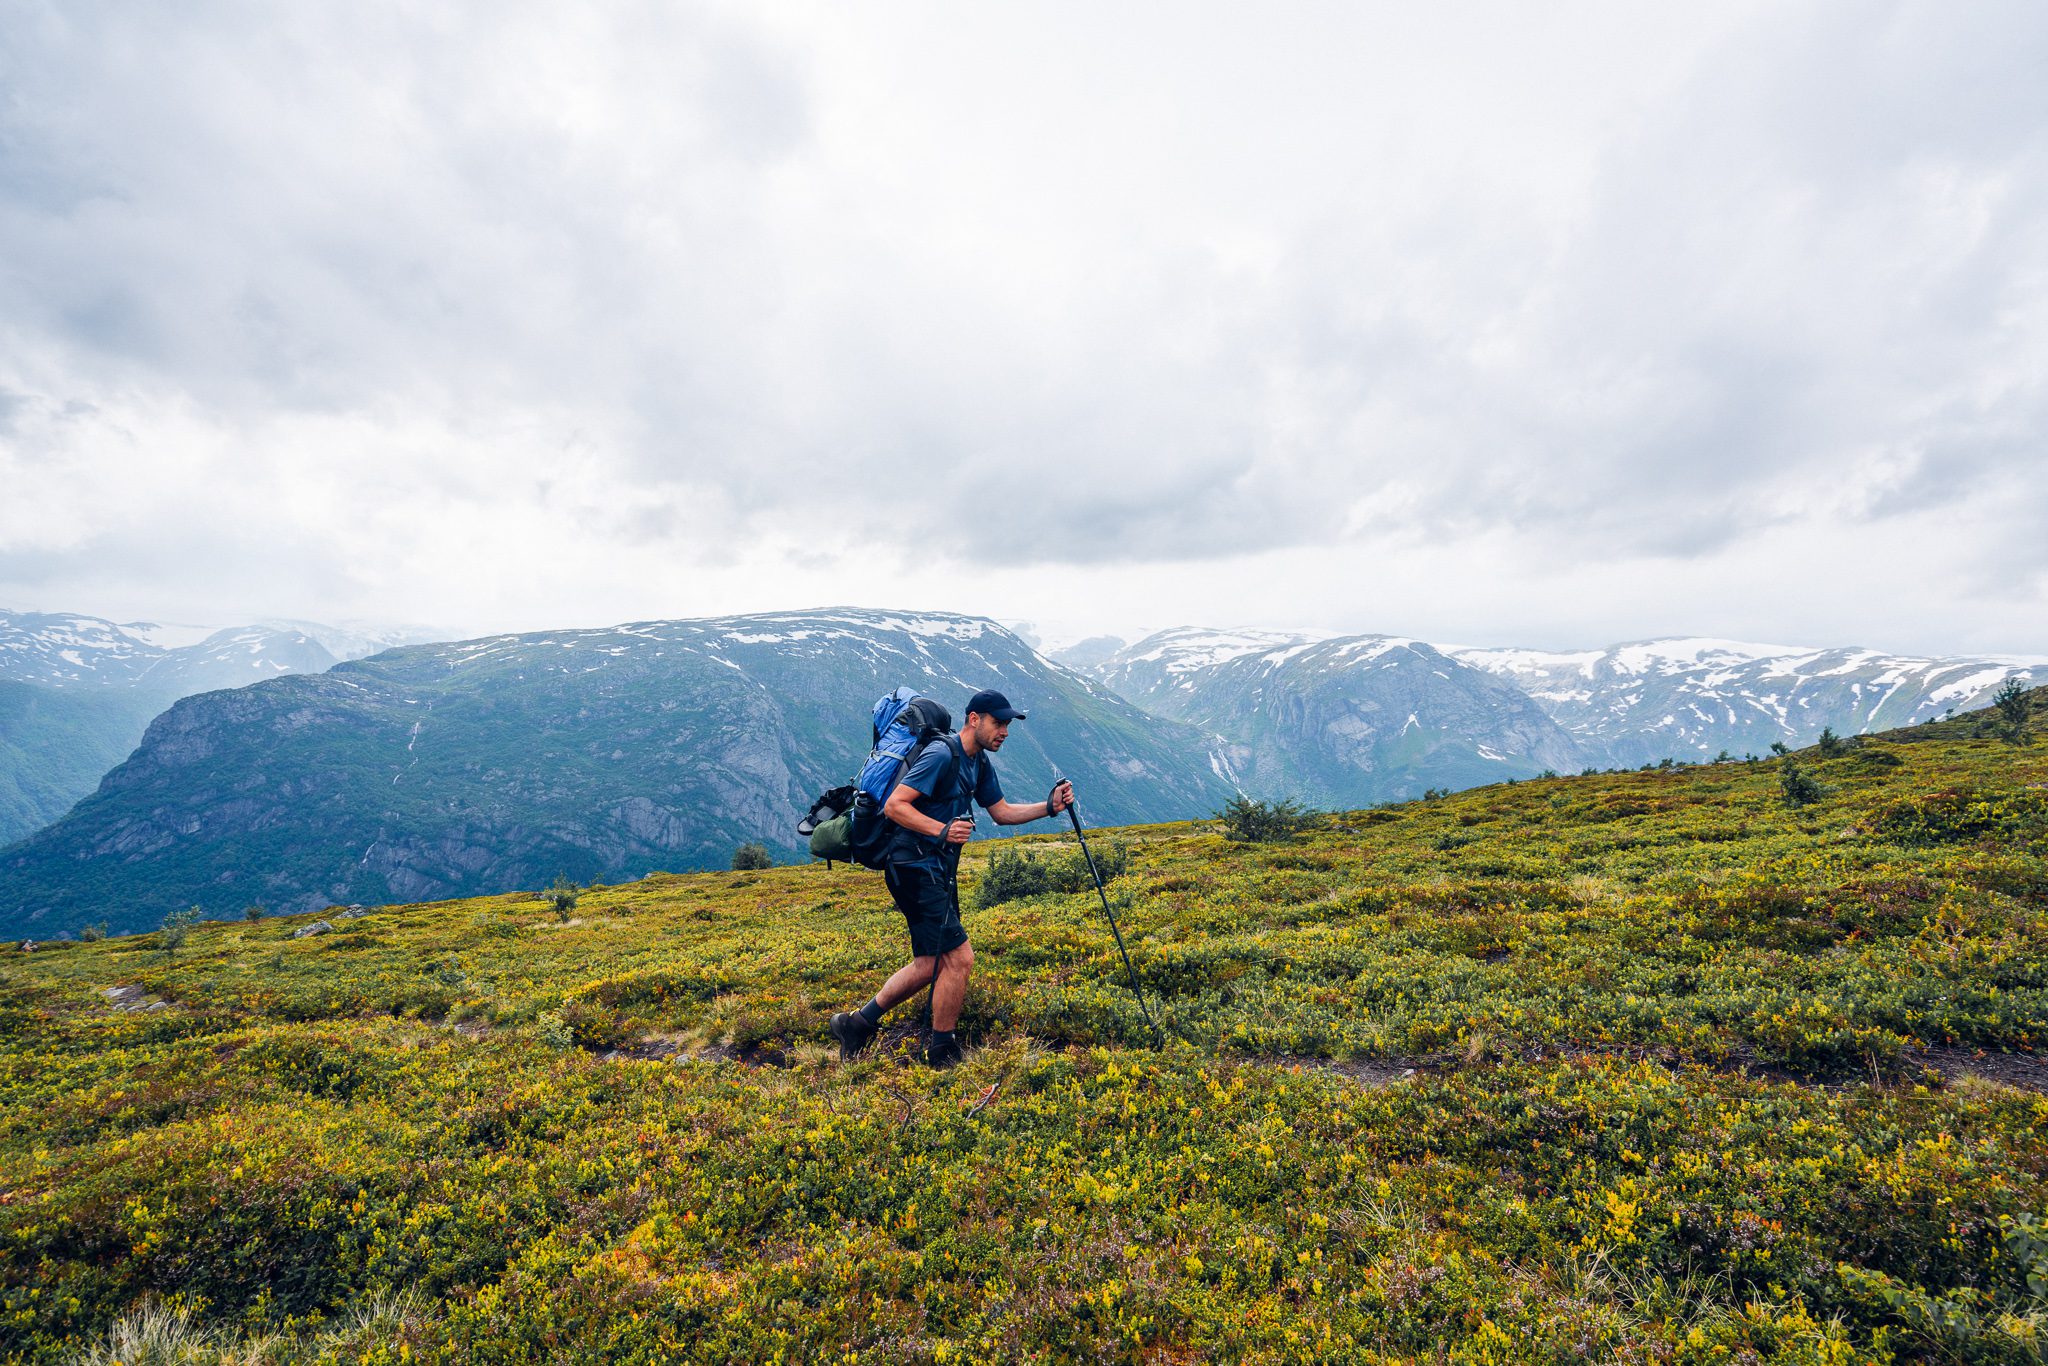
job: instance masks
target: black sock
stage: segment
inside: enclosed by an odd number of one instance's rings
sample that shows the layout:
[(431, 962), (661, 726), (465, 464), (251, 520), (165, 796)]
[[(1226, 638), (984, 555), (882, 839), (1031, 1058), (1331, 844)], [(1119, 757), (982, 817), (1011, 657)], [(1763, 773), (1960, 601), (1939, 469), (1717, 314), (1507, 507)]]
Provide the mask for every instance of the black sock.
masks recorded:
[(856, 1013), (870, 1026), (878, 1026), (885, 1009), (880, 1003), (878, 998), (871, 998), (867, 1003), (859, 1008)]
[(931, 1034), (932, 1048), (937, 1049), (942, 1049), (953, 1046), (956, 1042), (954, 1030), (938, 1030), (934, 1029)]

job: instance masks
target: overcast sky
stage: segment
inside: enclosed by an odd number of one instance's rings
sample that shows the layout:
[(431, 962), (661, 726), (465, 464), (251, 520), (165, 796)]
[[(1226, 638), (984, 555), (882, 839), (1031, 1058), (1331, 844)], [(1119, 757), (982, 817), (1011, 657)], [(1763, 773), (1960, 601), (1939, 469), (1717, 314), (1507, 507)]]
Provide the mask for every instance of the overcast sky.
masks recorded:
[(1185, 623), (1386, 631), (1475, 644), (1583, 645), (1674, 633), (1921, 651), (2048, 651), (2048, 5), (2014, 3), (1197, 5), (143, 4), (0, 0), (0, 607), (227, 624), (264, 616), (420, 621), (458, 634), (842, 603), (979, 611), (1072, 635)]

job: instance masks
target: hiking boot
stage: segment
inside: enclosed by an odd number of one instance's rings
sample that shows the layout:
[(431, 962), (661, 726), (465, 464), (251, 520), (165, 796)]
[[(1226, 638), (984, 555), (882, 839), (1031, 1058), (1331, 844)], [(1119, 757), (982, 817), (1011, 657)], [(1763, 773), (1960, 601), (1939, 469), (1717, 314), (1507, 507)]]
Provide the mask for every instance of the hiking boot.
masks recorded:
[(841, 1060), (852, 1060), (865, 1050), (873, 1041), (879, 1031), (877, 1026), (869, 1024), (859, 1013), (843, 1012), (832, 1015), (827, 1028), (840, 1045)]
[(946, 1070), (958, 1065), (963, 1059), (963, 1050), (957, 1039), (940, 1042), (936, 1041), (928, 1046), (925, 1060), (930, 1067), (939, 1070)]

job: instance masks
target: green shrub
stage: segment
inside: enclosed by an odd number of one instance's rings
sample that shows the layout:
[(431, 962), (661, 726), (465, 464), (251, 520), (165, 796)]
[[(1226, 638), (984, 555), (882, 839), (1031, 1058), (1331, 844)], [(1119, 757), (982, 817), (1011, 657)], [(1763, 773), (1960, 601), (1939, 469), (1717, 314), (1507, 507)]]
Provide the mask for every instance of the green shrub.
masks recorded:
[(565, 923), (570, 919), (579, 901), (579, 889), (573, 884), (559, 877), (543, 894), (543, 899), (547, 901), (557, 916), (558, 920)]
[(96, 942), (104, 940), (107, 936), (108, 926), (104, 921), (97, 924), (85, 926), (78, 931), (78, 937), (81, 942)]
[(747, 871), (767, 869), (773, 867), (773, 859), (764, 844), (757, 842), (750, 842), (739, 845), (732, 856), (731, 867), (732, 871)]
[(264, 919), (267, 914), (266, 908), (260, 904), (251, 904), (245, 908), (243, 915), (244, 921), (255, 922)]
[[(975, 904), (982, 909), (1033, 896), (1051, 893), (1069, 894), (1093, 889), (1095, 884), (1085, 855), (1078, 849), (1036, 856), (1015, 847), (992, 852), (989, 862), (976, 887)], [(1119, 840), (1095, 851), (1095, 867), (1105, 884), (1126, 872), (1129, 855), (1128, 846)]]
[(1901, 799), (1876, 810), (1871, 823), (1880, 837), (1911, 846), (1926, 846), (1994, 838), (2021, 839), (2048, 831), (2048, 793), (2033, 789), (1986, 791), (1966, 785), (1937, 792)]
[(1789, 757), (1783, 760), (1780, 776), (1783, 797), (1787, 806), (1797, 808), (1819, 801), (1826, 795), (1826, 789), (1794, 760)]
[(2008, 743), (2019, 744), (2025, 741), (2024, 727), (2030, 712), (2032, 699), (2016, 674), (2008, 678), (1995, 695), (1993, 701), (2002, 721), (2002, 736)]
[(1224, 824), (1226, 838), (1234, 841), (1277, 842), (1289, 840), (1315, 823), (1318, 814), (1291, 800), (1268, 802), (1239, 794), (1215, 814)]
[(538, 1036), (547, 1046), (560, 1050), (565, 1050), (573, 1046), (576, 1041), (571, 1024), (560, 1011), (545, 1011), (540, 1014), (537, 1023)]
[(1825, 726), (1817, 742), (1818, 751), (1823, 758), (1839, 757), (1848, 750), (1848, 743), (1830, 728)]
[(184, 910), (171, 912), (166, 916), (157, 938), (157, 946), (169, 957), (185, 944), (191, 926), (205, 918), (202, 909), (195, 905)]

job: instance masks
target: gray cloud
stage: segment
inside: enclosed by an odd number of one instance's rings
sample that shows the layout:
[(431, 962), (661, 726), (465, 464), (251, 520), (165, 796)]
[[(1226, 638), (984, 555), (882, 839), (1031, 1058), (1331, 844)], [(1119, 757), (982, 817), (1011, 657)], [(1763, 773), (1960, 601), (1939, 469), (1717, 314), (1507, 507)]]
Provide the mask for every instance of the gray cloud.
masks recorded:
[[(1011, 564), (1118, 572), (1181, 565), (1191, 592), (1240, 573), (1245, 557), (1314, 551), (1374, 566), (1411, 548), (1511, 540), (1553, 572), (1649, 558), (1701, 565), (1703, 600), (1735, 560), (1776, 555), (1776, 529), (1822, 526), (1847, 555), (1895, 556), (1884, 527), (1944, 512), (1975, 531), (1937, 571), (1975, 582), (1989, 561), (2042, 569), (2048, 225), (2047, 12), (2020, 4), (1731, 5), (1694, 15), (1479, 8), (1457, 23), (1368, 10), (1246, 19), (1198, 7), (993, 14), (497, 5), (486, 10), (47, 7), (19, 11), (0, 47), (0, 308), (1, 475), (39, 474), (30, 506), (0, 517), (0, 590), (188, 574), (192, 597), (231, 596), (256, 577), (375, 613), (379, 594), (426, 595), (389, 613), (455, 619), (546, 601), (594, 617), (646, 610), (620, 584), (707, 585), (781, 562), (793, 587), (913, 545), (979, 583)], [(523, 565), (481, 588), (476, 557), (554, 530), (589, 542), (541, 596)], [(1458, 615), (1494, 589), (1480, 580), (1416, 589), (1410, 611)], [(266, 536), (327, 567), (256, 575)], [(2041, 600), (2007, 573), (2006, 612)]]

